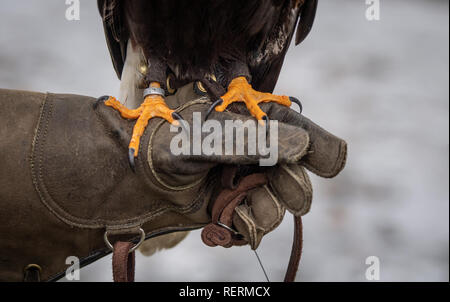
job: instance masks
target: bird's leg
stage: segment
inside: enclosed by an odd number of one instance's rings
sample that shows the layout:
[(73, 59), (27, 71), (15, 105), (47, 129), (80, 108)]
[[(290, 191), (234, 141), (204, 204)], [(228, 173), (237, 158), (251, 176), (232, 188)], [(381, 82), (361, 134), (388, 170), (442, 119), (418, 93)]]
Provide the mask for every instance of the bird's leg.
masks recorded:
[(156, 117), (164, 119), (174, 125), (179, 126), (180, 124), (178, 120), (182, 120), (181, 116), (173, 110), (168, 107), (164, 99), (165, 95), (165, 91), (162, 86), (162, 83), (165, 83), (166, 79), (167, 64), (163, 61), (150, 55), (147, 58), (149, 64), (146, 73), (146, 80), (149, 84), (148, 88), (144, 90), (143, 101), (139, 108), (132, 110), (127, 108), (115, 99), (110, 97), (104, 104), (118, 110), (123, 118), (132, 119), (137, 119), (133, 131), (131, 140), (129, 146), (129, 151), (128, 156), (131, 168), (135, 171), (135, 159), (139, 153), (140, 141), (150, 120), (151, 119)]
[(168, 121), (168, 122), (177, 126), (180, 124), (177, 120), (182, 120), (181, 116), (173, 110), (168, 107), (164, 100), (164, 91), (158, 82), (152, 82), (149, 87), (144, 93), (144, 101), (139, 108), (132, 110), (127, 108), (114, 98), (110, 97), (104, 104), (118, 110), (123, 118), (132, 119), (138, 119), (134, 127), (131, 140), (129, 146), (129, 161), (133, 171), (135, 168), (135, 157), (137, 157), (139, 150), (140, 140), (147, 126), (150, 119), (156, 117), (162, 118)]
[(256, 118), (260, 123), (267, 125), (268, 119), (267, 114), (263, 112), (259, 106), (260, 103), (273, 102), (290, 107), (292, 103), (296, 103), (302, 108), (300, 101), (295, 98), (286, 96), (280, 96), (269, 93), (259, 92), (253, 89), (246, 78), (246, 77), (241, 76), (233, 79), (229, 85), (226, 94), (224, 95), (211, 106), (206, 116), (206, 120), (214, 109), (218, 112), (222, 112), (231, 104), (237, 102), (244, 102), (250, 113), (250, 114)]

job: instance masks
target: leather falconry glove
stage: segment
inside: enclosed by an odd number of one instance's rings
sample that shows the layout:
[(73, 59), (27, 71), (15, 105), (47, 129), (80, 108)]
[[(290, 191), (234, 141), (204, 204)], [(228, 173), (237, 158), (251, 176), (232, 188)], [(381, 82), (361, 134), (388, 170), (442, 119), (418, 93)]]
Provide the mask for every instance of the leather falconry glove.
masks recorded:
[[(257, 149), (254, 154), (237, 155), (235, 151), (228, 155), (194, 153), (196, 142), (192, 134), (189, 153), (174, 155), (174, 141), (193, 129), (194, 117), (198, 114), (204, 115), (212, 103), (207, 97), (196, 94), (191, 84), (178, 90), (177, 94), (167, 98), (167, 104), (181, 114), (186, 121), (185, 130), (171, 133), (169, 123), (153, 118), (143, 135), (135, 172), (129, 167), (126, 152), (134, 124), (120, 117), (118, 112), (104, 104), (107, 98), (96, 99), (74, 95), (40, 94), (20, 91), (0, 90), (0, 168), (0, 235), (0, 281), (39, 280), (48, 281), (62, 278), (70, 264), (65, 263), (70, 256), (78, 257), (82, 267), (114, 251), (112, 261), (119, 263), (114, 269), (115, 281), (131, 281), (133, 277), (128, 268), (133, 266), (132, 252), (143, 240), (174, 232), (187, 231), (205, 227), (224, 218), (233, 220), (227, 227), (240, 233), (234, 240), (257, 247), (263, 235), (278, 225), (286, 208), (297, 215), (307, 213), (311, 202), (311, 186), (302, 166), (323, 177), (333, 177), (345, 166), (346, 143), (322, 129), (301, 115), (274, 106), (266, 109), (273, 111), (272, 118), (278, 119), (278, 167), (264, 168), (259, 167), (260, 160), (266, 156)], [(227, 121), (254, 121), (251, 117), (229, 112), (209, 117), (224, 129)], [(217, 135), (217, 141), (225, 141), (227, 130)], [(203, 144), (209, 133), (199, 133)], [(227, 201), (222, 208), (217, 203), (221, 198)], [(218, 240), (211, 232), (205, 239)], [(252, 147), (244, 140), (244, 151)], [(227, 179), (228, 170), (235, 172)], [(228, 196), (235, 203), (230, 205)]]
[[(323, 178), (333, 178), (345, 167), (347, 152), (347, 146), (345, 142), (337, 138), (312, 122), (308, 119), (290, 108), (273, 103), (268, 103), (260, 106), (271, 118), (290, 125), (295, 126), (307, 131), (310, 143), (307, 153), (301, 160), (294, 164), (280, 164), (264, 171), (267, 177), (267, 185), (249, 191), (246, 198), (246, 202), (238, 206), (235, 210), (236, 215), (233, 216), (233, 223), (238, 233), (244, 236), (246, 242), (256, 251), (264, 235), (272, 231), (282, 222), (285, 208), (296, 217), (300, 217), (308, 213), (312, 204), (313, 189), (308, 175), (304, 168)], [(238, 104), (234, 104), (230, 109), (233, 113), (245, 114), (246, 110), (245, 106)], [(221, 113), (213, 113), (210, 118), (217, 118)]]

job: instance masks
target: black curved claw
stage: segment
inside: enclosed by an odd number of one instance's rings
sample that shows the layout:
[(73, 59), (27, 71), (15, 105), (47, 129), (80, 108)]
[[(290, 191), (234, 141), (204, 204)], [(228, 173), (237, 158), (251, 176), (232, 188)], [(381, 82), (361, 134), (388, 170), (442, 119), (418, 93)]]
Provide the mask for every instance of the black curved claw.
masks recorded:
[(99, 98), (98, 98), (94, 104), (93, 105), (94, 110), (97, 109), (100, 103), (104, 103), (106, 101), (111, 97), (107, 96), (103, 96)]
[(204, 120), (206, 121), (209, 117), (213, 110), (218, 106), (222, 105), (223, 103), (223, 99), (220, 98), (219, 100), (215, 101), (212, 105), (208, 110), (207, 112)]
[(290, 101), (293, 103), (297, 104), (299, 106), (300, 110), (300, 112), (298, 113), (302, 113), (303, 109), (302, 103), (297, 98), (293, 97), (289, 97)]
[(135, 149), (131, 148), (130, 147), (128, 156), (130, 167), (134, 173), (136, 172), (135, 163)]
[(270, 121), (267, 115), (266, 115), (262, 117), (262, 121), (263, 120), (265, 121), (266, 133), (266, 137), (268, 136), (269, 132), (269, 123)]
[(175, 120), (179, 121), (179, 123), (182, 129), (187, 133), (189, 133), (189, 132), (186, 128), (184, 122), (184, 120), (181, 115), (180, 116), (177, 112), (173, 112), (172, 115), (172, 116)]

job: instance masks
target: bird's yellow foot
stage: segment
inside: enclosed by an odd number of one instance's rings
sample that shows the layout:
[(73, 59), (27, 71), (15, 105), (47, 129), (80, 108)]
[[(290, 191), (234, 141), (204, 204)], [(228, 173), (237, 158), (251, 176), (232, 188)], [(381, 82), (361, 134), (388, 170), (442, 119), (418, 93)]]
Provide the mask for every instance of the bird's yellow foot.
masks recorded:
[(134, 160), (138, 155), (140, 143), (140, 140), (148, 124), (149, 120), (155, 117), (163, 118), (173, 125), (178, 126), (181, 124), (177, 120), (182, 120), (181, 116), (173, 110), (168, 107), (161, 95), (148, 95), (144, 100), (144, 101), (139, 108), (132, 110), (127, 108), (113, 97), (109, 97), (105, 102), (105, 105), (109, 106), (119, 111), (122, 117), (128, 119), (138, 119), (134, 127), (131, 140), (129, 146), (129, 160), (131, 168), (135, 171), (135, 165)]
[(206, 115), (206, 120), (214, 109), (218, 112), (222, 112), (231, 104), (237, 102), (244, 102), (250, 113), (253, 116), (261, 123), (268, 122), (268, 118), (265, 112), (263, 112), (259, 106), (260, 103), (273, 102), (289, 107), (294, 103), (298, 104), (301, 111), (302, 106), (299, 100), (295, 98), (286, 96), (279, 96), (268, 93), (259, 92), (253, 89), (245, 77), (237, 77), (229, 85), (227, 93), (223, 96), (210, 107)]

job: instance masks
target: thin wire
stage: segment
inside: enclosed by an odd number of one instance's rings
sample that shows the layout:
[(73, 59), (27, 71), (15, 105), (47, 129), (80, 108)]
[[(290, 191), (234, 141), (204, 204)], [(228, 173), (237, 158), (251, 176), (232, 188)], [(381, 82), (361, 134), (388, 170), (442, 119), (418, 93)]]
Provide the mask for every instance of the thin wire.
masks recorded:
[(256, 250), (254, 250), (254, 252), (260, 265), (260, 267), (261, 267), (267, 281), (267, 282), (271, 282), (270, 281), (267, 274), (265, 269), (258, 254)]

